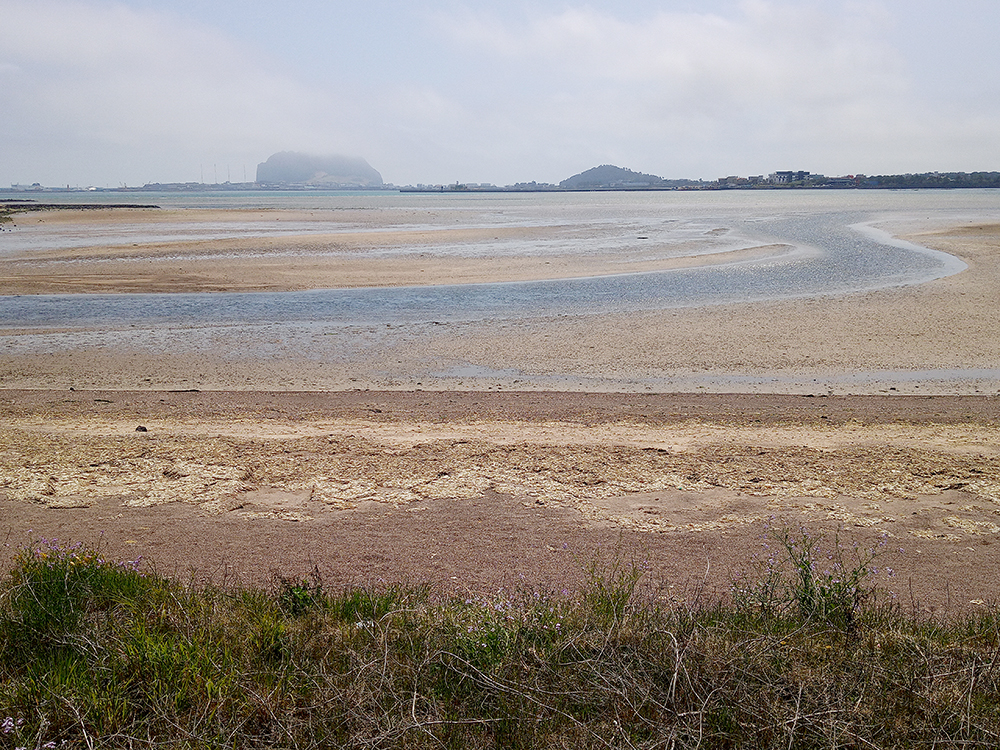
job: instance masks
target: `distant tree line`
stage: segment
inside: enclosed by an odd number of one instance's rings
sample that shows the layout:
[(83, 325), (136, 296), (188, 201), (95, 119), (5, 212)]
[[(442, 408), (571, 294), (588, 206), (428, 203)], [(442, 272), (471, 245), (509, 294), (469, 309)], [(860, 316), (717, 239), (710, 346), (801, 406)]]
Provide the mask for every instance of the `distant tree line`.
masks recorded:
[(1000, 172), (977, 172), (967, 173), (963, 172), (941, 173), (932, 173), (868, 176), (859, 180), (860, 186), (870, 188), (1000, 188)]

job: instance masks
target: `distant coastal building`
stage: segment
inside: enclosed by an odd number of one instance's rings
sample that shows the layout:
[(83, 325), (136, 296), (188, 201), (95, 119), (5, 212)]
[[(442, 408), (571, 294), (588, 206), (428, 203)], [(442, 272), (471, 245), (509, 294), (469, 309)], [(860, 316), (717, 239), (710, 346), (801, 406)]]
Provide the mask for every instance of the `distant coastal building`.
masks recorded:
[(788, 184), (807, 181), (810, 177), (810, 172), (806, 171), (778, 171), (771, 174), (769, 178), (772, 184)]
[(737, 176), (729, 176), (725, 177), (721, 177), (717, 180), (719, 187), (743, 187), (751, 184), (750, 180), (751, 179)]

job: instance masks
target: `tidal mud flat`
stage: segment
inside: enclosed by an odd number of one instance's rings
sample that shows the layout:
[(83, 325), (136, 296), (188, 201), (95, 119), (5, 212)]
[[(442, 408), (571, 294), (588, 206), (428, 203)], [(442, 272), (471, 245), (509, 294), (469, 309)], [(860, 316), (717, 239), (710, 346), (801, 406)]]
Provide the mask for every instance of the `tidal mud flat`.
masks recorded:
[[(18, 215), (19, 227), (0, 241), (0, 381), (2, 387), (333, 390), (353, 389), (538, 390), (623, 392), (994, 393), (1000, 390), (1000, 305), (996, 304), (1000, 208), (988, 190), (955, 199), (941, 210), (923, 194), (887, 193), (869, 205), (852, 198), (766, 196), (776, 205), (738, 205), (725, 196), (694, 205), (630, 203), (612, 195), (605, 204), (512, 205), (476, 201), (309, 209), (197, 209), (56, 211)], [(883, 259), (875, 290), (847, 275), (824, 293), (820, 281), (841, 262), (814, 265), (824, 252), (809, 242), (833, 242), (835, 258), (854, 258), (865, 234), (837, 224), (854, 220), (883, 229), (889, 245), (869, 244), (861, 255), (914, 260), (913, 273), (936, 277), (918, 284)], [(670, 300), (691, 285), (700, 292), (687, 303)], [(937, 256), (892, 247), (893, 237)], [(725, 301), (756, 288), (762, 298)], [(827, 211), (832, 218), (813, 226), (810, 216)]]
[[(996, 598), (994, 541), (1000, 529), (997, 394), (1000, 390), (999, 215), (983, 206), (934, 218), (895, 215), (879, 224), (894, 236), (959, 259), (965, 269), (930, 281), (857, 292), (666, 308), (448, 319), (253, 322), (152, 320), (158, 302), (208, 290), (283, 290), (339, 283), (360, 293), (379, 284), (426, 288), (462, 282), (517, 282), (727, 268), (727, 273), (766, 272), (769, 263), (797, 262), (811, 252), (706, 219), (658, 224), (613, 216), (587, 227), (528, 216), (448, 223), (420, 210), (341, 213), (335, 234), (302, 212), (212, 213), (100, 212), (38, 214), (38, 221), (59, 223), (60, 247), (23, 248), (0, 257), (0, 281), (10, 294), (60, 291), (79, 310), (80, 293), (101, 290), (135, 301), (145, 318), (90, 325), (70, 316), (61, 324), (30, 323), (11, 314), (2, 321), (0, 361), (0, 506), (11, 551), (26, 537), (102, 540), (112, 549), (200, 576), (236, 575), (261, 582), (277, 572), (321, 570), (331, 583), (426, 579), (447, 588), (484, 590), (521, 581), (554, 585), (577, 580), (587, 559), (617, 548), (679, 591), (724, 591), (732, 574), (760, 554), (769, 526), (802, 526), (866, 546), (886, 542), (886, 564), (897, 571), (893, 592), (922, 608), (968, 607)], [(290, 224), (288, 231), (263, 231), (263, 221)]]

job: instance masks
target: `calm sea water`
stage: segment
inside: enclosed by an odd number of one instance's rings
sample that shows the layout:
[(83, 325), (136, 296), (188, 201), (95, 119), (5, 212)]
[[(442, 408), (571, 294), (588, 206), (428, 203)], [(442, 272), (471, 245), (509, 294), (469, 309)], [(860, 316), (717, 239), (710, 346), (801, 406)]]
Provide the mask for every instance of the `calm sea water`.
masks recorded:
[(965, 264), (950, 256), (893, 239), (878, 227), (917, 229), (928, 224), (1000, 216), (1000, 191), (766, 191), (452, 195), (379, 193), (96, 193), (44, 195), (46, 202), (153, 203), (169, 209), (280, 209), (345, 213), (351, 220), (280, 222), (271, 217), (237, 222), (178, 222), (78, 229), (24, 228), (0, 234), (0, 256), (26, 250), (201, 239), (369, 231), (385, 228), (496, 227), (545, 227), (554, 230), (534, 239), (394, 248), (390, 252), (516, 258), (570, 252), (607, 256), (649, 246), (649, 257), (661, 258), (772, 242), (795, 246), (795, 252), (742, 263), (648, 273), (629, 273), (591, 278), (487, 284), (243, 294), (55, 295), (0, 297), (0, 325), (97, 331), (136, 327), (303, 324), (371, 324), (540, 318), (836, 295), (921, 283), (962, 271)]

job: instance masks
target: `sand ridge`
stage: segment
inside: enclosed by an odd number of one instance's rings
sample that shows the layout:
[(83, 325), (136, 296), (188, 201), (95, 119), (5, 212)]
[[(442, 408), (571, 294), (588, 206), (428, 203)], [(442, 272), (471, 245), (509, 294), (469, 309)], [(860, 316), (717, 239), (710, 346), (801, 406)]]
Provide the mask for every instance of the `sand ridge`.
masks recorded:
[[(136, 238), (137, 242), (91, 239), (76, 247), (24, 251), (0, 258), (0, 294), (234, 292), (269, 291), (523, 281), (644, 272), (746, 262), (783, 256), (795, 250), (791, 245), (738, 243), (712, 230), (690, 241), (665, 245), (636, 240), (612, 254), (564, 250), (537, 251), (550, 243), (570, 247), (578, 227), (561, 225), (421, 226), (430, 219), (426, 213), (403, 211), (242, 211), (62, 210), (29, 213), (21, 223), (27, 226), (53, 226), (86, 239), (96, 226), (108, 230), (118, 227)], [(183, 227), (208, 224), (219, 236), (209, 239), (168, 239), (172, 234), (184, 235)], [(526, 250), (512, 254), (488, 250), (492, 243), (523, 244)], [(152, 239), (143, 239), (142, 226), (147, 226)], [(290, 226), (287, 232), (274, 227)]]

